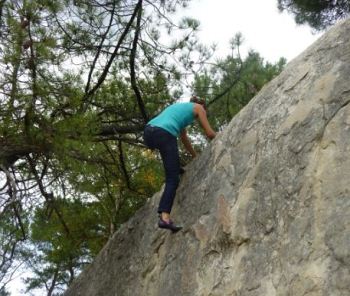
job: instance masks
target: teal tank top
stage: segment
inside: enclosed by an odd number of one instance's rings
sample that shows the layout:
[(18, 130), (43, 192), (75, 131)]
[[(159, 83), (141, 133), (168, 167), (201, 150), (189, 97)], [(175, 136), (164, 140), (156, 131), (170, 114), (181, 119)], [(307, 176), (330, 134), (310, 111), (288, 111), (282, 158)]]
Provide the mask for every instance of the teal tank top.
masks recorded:
[(170, 133), (176, 137), (177, 137), (184, 128), (192, 123), (194, 119), (194, 103), (191, 102), (187, 103), (176, 103), (171, 105), (166, 108), (157, 116), (148, 122), (148, 124), (154, 126), (162, 128)]

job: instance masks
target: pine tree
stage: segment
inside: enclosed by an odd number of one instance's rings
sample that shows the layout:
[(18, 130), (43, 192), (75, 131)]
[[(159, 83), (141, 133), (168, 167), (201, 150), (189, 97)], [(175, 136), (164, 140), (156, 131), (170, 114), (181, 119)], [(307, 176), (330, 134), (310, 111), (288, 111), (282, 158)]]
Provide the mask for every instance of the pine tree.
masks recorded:
[(280, 11), (286, 11), (294, 15), (295, 20), (297, 24), (308, 24), (317, 31), (323, 30), (330, 26), (334, 24), (337, 20), (346, 18), (350, 12), (350, 2), (347, 0), (333, 1), (335, 0), (278, 0), (278, 7)]

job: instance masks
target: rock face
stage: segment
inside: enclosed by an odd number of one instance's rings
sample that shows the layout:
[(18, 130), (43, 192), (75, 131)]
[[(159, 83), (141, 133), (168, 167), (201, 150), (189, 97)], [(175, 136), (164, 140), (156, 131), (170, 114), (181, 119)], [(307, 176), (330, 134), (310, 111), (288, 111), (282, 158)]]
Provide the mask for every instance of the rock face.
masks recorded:
[(201, 155), (189, 165), (179, 187), (172, 216), (184, 225), (184, 229), (175, 235), (157, 228), (156, 210), (160, 194), (156, 194), (129, 222), (122, 226), (97, 257), (66, 292), (65, 296), (130, 296), (205, 296), (242, 295), (247, 296), (302, 295), (345, 296), (350, 294), (350, 19), (340, 23), (325, 34), (302, 54), (287, 65), (286, 69), (263, 89), (232, 121)]

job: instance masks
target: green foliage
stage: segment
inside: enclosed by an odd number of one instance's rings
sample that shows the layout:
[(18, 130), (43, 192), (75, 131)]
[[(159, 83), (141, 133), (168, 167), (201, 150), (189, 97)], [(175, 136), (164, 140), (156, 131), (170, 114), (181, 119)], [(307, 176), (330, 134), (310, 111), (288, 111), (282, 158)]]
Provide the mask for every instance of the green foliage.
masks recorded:
[[(55, 205), (45, 204), (41, 207), (36, 208), (31, 227), (31, 238), (36, 250), (42, 253), (46, 257), (46, 261), (59, 265), (70, 264), (71, 258), (88, 258), (96, 254), (107, 240), (109, 235), (108, 228), (108, 222), (104, 218), (103, 213), (101, 213), (97, 202), (83, 202), (77, 199), (61, 199), (55, 199)], [(55, 207), (65, 219), (66, 229), (62, 224), (58, 215), (54, 210)]]
[(349, 15), (350, 11), (350, 4), (348, 0), (335, 1), (323, 0), (278, 0), (278, 7), (281, 12), (285, 10), (294, 15), (295, 20), (297, 24), (308, 24), (317, 31), (326, 29), (328, 27), (334, 24), (337, 20), (345, 18)]
[(0, 296), (11, 296), (10, 292), (7, 292), (5, 288), (3, 287), (1, 288), (0, 289)]
[(0, 295), (8, 295), (5, 288), (4, 284), (11, 280), (12, 274), (23, 262), (19, 258), (20, 251), (26, 238), (25, 235), (28, 229), (29, 225), (28, 215), (22, 215), (19, 221), (19, 216), (17, 215), (20, 211), (19, 204), (17, 203), (11, 203), (5, 212), (1, 213), (0, 238)]
[[(256, 52), (250, 51), (247, 56), (243, 61), (238, 57), (234, 57), (230, 56), (210, 68), (207, 72), (202, 75), (197, 75), (194, 82), (194, 87), (195, 93), (202, 97), (206, 98), (209, 105), (208, 117), (211, 122), (216, 129), (220, 129), (228, 123), (232, 118), (236, 114), (252, 99), (265, 84), (279, 74), (283, 68), (286, 61), (282, 58), (275, 64), (271, 64), (267, 62)], [(215, 118), (211, 118), (211, 114), (214, 114)]]

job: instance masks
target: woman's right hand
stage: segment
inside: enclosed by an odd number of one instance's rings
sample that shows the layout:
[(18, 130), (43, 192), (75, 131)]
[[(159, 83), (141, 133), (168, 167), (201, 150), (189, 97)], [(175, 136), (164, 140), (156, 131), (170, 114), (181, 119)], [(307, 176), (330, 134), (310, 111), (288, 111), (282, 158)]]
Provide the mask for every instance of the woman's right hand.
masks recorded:
[(194, 108), (194, 112), (196, 116), (197, 114), (200, 123), (203, 128), (206, 135), (209, 139), (211, 139), (215, 138), (216, 134), (214, 130), (211, 127), (208, 121), (207, 117), (206, 112), (203, 106), (199, 104), (195, 103)]

